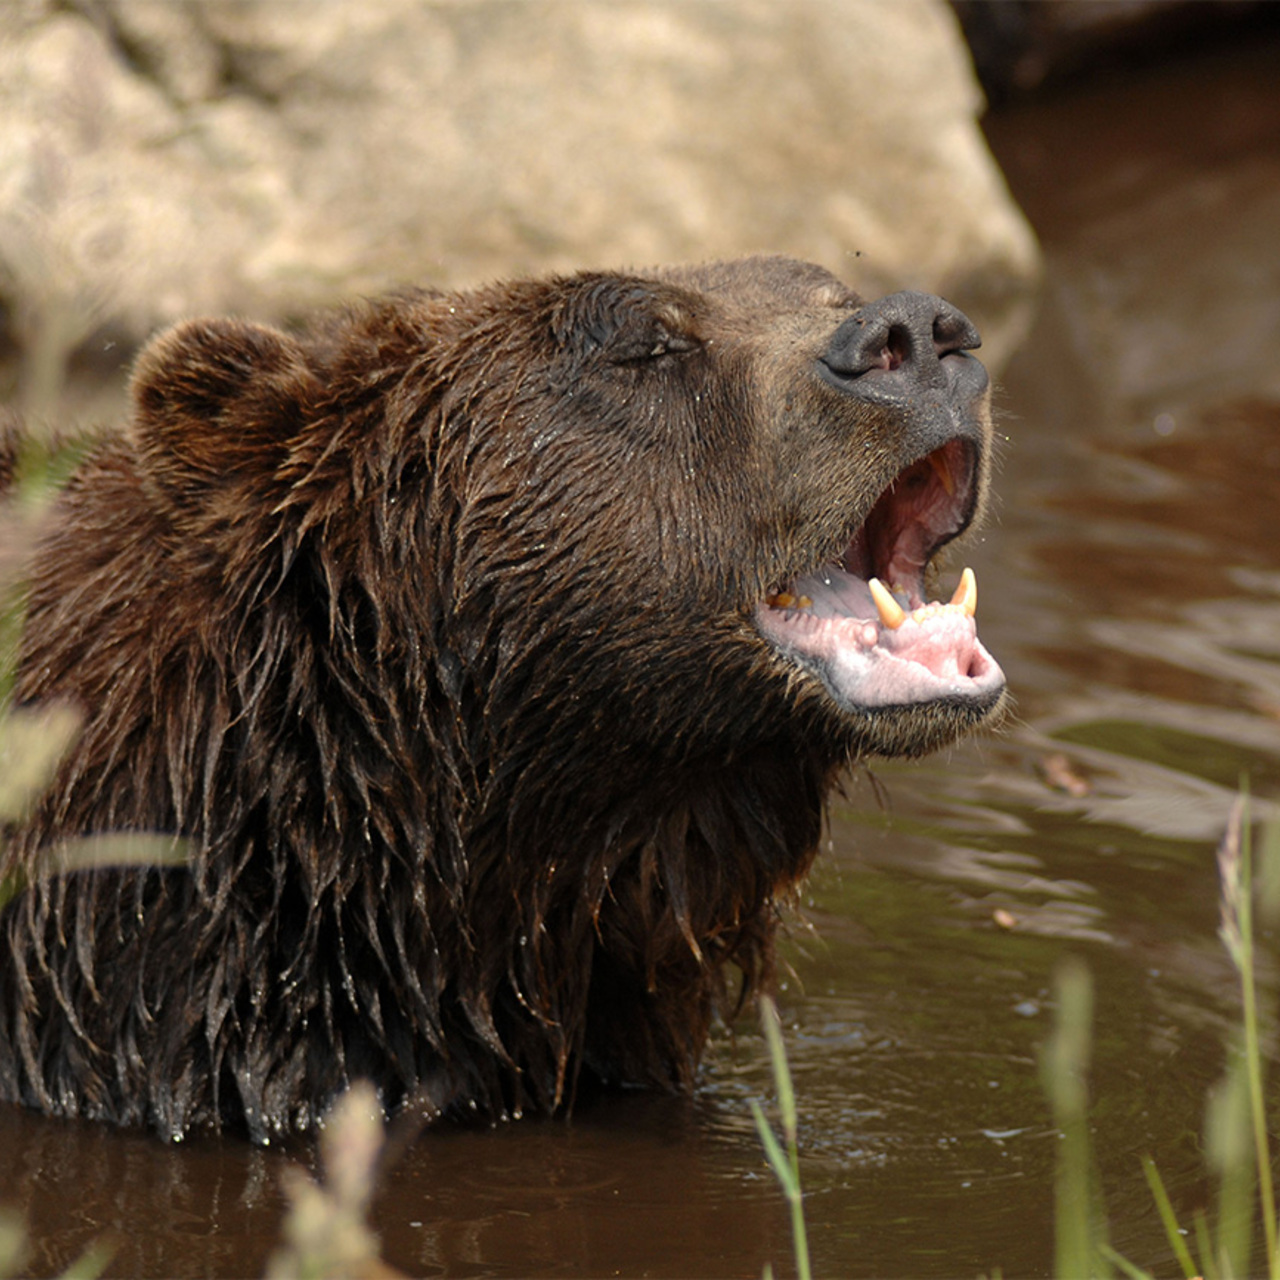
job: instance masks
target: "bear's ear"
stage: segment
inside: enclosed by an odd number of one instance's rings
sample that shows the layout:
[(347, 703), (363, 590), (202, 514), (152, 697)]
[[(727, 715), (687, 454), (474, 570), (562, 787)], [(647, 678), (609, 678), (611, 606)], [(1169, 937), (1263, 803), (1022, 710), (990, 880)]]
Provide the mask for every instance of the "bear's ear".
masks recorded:
[(277, 330), (244, 321), (223, 319), (186, 322), (155, 338), (139, 355), (132, 379), (133, 414), (131, 435), (144, 472), (169, 498), (185, 504), (248, 475), (271, 475), (280, 461), (283, 444), (299, 431), (315, 380), (299, 343)]
[(702, 344), (693, 311), (682, 291), (656, 281), (616, 276), (582, 276), (557, 310), (552, 323), (554, 336), (561, 347), (582, 358), (597, 355), (613, 364), (633, 364), (690, 351)]

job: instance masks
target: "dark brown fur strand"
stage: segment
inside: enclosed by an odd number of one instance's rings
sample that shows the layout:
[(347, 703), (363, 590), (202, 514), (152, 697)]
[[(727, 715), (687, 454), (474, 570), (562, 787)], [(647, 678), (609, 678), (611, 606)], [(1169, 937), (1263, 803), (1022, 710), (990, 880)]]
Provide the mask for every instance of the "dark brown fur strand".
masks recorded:
[[(33, 574), (17, 699), (71, 698), (85, 711), (84, 730), (5, 858), (31, 885), (5, 912), (0, 976), (0, 1094), (55, 1113), (147, 1124), (176, 1139), (193, 1126), (240, 1126), (256, 1139), (313, 1121), (352, 1078), (372, 1078), (387, 1106), (492, 1116), (567, 1105), (581, 1072), (605, 1082), (688, 1087), (715, 1011), (734, 1006), (726, 966), (748, 992), (768, 979), (778, 908), (809, 868), (820, 835), (824, 798), (842, 764), (869, 749), (913, 753), (952, 739), (991, 708), (845, 711), (760, 641), (750, 610), (779, 580), (822, 562), (902, 468), (936, 444), (810, 383), (809, 363), (857, 300), (818, 268), (772, 259), (644, 277), (594, 274), (445, 295), (408, 293), (352, 310), (301, 338), (232, 320), (191, 323), (159, 338), (138, 360), (130, 429), (86, 462), (68, 487)], [(68, 837), (104, 831), (175, 832), (187, 838), (187, 865), (41, 874), (45, 849)]]

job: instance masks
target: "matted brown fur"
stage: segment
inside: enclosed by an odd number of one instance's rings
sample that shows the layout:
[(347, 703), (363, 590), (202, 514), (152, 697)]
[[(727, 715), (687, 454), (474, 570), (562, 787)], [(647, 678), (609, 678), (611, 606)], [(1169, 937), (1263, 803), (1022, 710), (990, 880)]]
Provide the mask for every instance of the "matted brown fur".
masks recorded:
[[(641, 276), (597, 274), (506, 284), (461, 294), (406, 293), (346, 311), (300, 337), (232, 319), (185, 324), (153, 341), (136, 364), (131, 423), (75, 474), (33, 570), (17, 698), (73, 700), (85, 713), (83, 733), (4, 857), (29, 885), (6, 910), (0, 972), (0, 1094), (54, 1113), (149, 1124), (176, 1138), (193, 1126), (237, 1126), (257, 1138), (311, 1123), (352, 1078), (371, 1078), (387, 1106), (493, 1115), (566, 1106), (581, 1078), (673, 1088), (690, 1084), (731, 964), (753, 989), (769, 971), (778, 906), (807, 871), (820, 837), (824, 798), (841, 766), (866, 752), (915, 753), (948, 741), (992, 712), (993, 705), (849, 709), (760, 638), (752, 612), (772, 588), (832, 555), (902, 469), (942, 443), (933, 424), (845, 396), (812, 374), (814, 361), (861, 302), (819, 268), (773, 258)], [(46, 873), (41, 852), (65, 837), (104, 831), (174, 832), (187, 837), (186, 865)], [(986, 398), (959, 413), (978, 466), (973, 508), (985, 480)]]

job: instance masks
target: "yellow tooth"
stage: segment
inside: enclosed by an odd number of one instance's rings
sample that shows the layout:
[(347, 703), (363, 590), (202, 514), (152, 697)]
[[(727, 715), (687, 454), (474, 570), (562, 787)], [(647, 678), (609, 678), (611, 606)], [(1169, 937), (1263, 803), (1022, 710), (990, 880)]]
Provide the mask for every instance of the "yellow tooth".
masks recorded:
[(800, 595), (796, 601), (796, 606), (803, 609), (812, 607), (813, 603), (813, 599), (805, 595)]
[(868, 580), (868, 585), (882, 623), (890, 629), (897, 630), (907, 618), (906, 612), (881, 581), (873, 577)]
[(959, 584), (950, 602), (954, 606), (960, 606), (968, 617), (976, 616), (977, 596), (976, 577), (971, 569), (967, 567), (963, 570)]
[(955, 485), (953, 477), (946, 459), (937, 453), (927, 454), (927, 459), (948, 496), (955, 496)]
[(767, 597), (766, 601), (771, 607), (781, 609), (789, 608), (794, 602), (795, 598), (791, 593), (783, 591)]

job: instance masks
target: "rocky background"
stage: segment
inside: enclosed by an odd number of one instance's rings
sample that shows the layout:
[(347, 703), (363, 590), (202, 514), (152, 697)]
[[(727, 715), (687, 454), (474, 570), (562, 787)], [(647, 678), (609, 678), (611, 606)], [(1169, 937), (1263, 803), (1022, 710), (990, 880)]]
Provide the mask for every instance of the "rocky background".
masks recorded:
[(67, 394), (97, 383), (119, 389), (130, 354), (154, 327), (194, 313), (234, 312), (285, 323), (320, 304), (406, 282), (455, 287), (510, 273), (702, 259), (772, 250), (819, 261), (871, 294), (909, 285), (944, 293), (974, 314), (999, 359), (1038, 267), (1035, 240), (1007, 192), (977, 125), (984, 103), (956, 17), (943, 0), (320, 0), (215, 0), (6, 0), (0, 8), (0, 394), (38, 420), (87, 411)]

